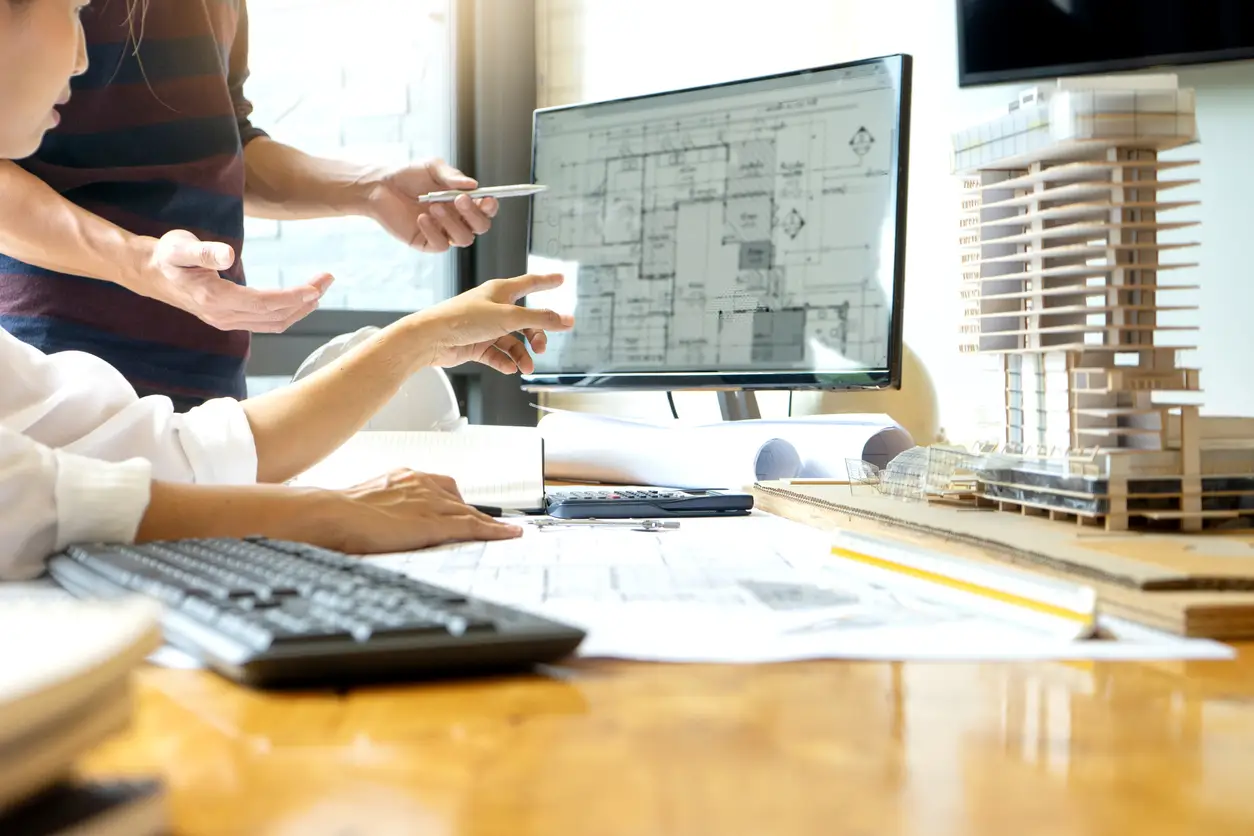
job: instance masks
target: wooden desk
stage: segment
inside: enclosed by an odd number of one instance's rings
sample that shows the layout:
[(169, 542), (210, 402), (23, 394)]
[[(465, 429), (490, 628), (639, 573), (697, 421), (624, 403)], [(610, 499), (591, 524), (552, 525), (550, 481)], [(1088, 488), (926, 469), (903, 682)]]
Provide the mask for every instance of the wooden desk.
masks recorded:
[(140, 718), (132, 732), (97, 751), (87, 766), (92, 773), (156, 773), (168, 779), (177, 834), (388, 836), (402, 834), (659, 836), (665, 834), (1020, 836), (1039, 834), (1254, 834), (1254, 644), (1235, 663), (958, 665), (825, 662), (754, 667), (674, 666), (579, 662), (550, 679), (535, 677), (363, 690), (346, 695), (274, 696), (235, 688), (205, 672), (146, 669), (139, 675)]

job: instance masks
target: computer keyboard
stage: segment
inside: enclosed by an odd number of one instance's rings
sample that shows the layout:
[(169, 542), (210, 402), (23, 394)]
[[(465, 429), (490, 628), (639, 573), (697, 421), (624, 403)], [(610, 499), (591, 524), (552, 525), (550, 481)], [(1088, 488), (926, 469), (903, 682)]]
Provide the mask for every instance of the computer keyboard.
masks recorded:
[(363, 680), (523, 667), (556, 660), (573, 652), (585, 637), (582, 630), (509, 607), (426, 583), (336, 552), (292, 542), (252, 538), (173, 541), (138, 545), (73, 545), (47, 563), (51, 577), (66, 590), (83, 597), (116, 597), (134, 592), (165, 603), (165, 640), (235, 681), (261, 687), (302, 684), (338, 684)]
[(711, 490), (687, 490), (641, 487), (581, 488), (549, 488), (546, 492), (546, 510), (549, 516), (565, 519), (637, 519), (663, 517), (699, 517), (736, 516), (748, 514), (754, 506), (753, 494)]

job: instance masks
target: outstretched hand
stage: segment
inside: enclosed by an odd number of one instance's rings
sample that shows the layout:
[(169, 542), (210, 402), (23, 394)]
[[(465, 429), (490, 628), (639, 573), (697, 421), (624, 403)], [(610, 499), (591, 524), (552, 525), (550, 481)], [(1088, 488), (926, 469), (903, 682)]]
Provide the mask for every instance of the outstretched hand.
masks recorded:
[(415, 315), (421, 318), (436, 348), (431, 365), (449, 367), (468, 362), (479, 362), (505, 374), (534, 372), (534, 361), (527, 348), (542, 354), (547, 348), (547, 331), (569, 331), (574, 325), (574, 317), (548, 309), (523, 307), (515, 304), (527, 295), (557, 288), (564, 282), (561, 274), (543, 275), (528, 274), (518, 277), (492, 280)]
[(316, 309), (320, 300), (333, 281), (330, 275), (324, 274), (301, 286), (281, 289), (260, 289), (243, 286), (221, 276), (219, 272), (230, 268), (235, 263), (235, 251), (225, 243), (202, 241), (190, 232), (175, 229), (159, 239), (140, 271), (144, 279), (136, 291), (190, 313), (219, 330), (242, 330), (265, 333), (281, 333)]

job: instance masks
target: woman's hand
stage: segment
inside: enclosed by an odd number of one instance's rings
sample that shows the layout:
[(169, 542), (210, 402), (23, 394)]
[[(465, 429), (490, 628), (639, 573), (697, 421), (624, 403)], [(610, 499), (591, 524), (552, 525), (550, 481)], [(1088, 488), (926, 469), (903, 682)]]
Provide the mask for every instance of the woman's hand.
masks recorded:
[(351, 554), (371, 554), (417, 550), (450, 542), (501, 540), (521, 537), (522, 529), (498, 521), (465, 504), (451, 478), (400, 470), (345, 491), (270, 485), (235, 486), (153, 482), (149, 502), (136, 534), (136, 542), (218, 537), (237, 538), (258, 535), (313, 544)]
[(559, 287), (562, 277), (525, 275), (517, 278), (495, 280), (418, 313), (407, 315), (305, 379), (243, 402), (257, 453), (257, 479), (267, 483), (281, 483), (304, 471), (339, 447), (395, 396), (406, 379), (426, 366), (453, 366), (474, 360), (506, 373), (534, 371), (534, 365), (519, 332), (537, 352), (545, 349), (547, 331), (571, 329), (574, 319), (549, 310), (523, 308), (514, 303), (529, 293)]
[(332, 492), (326, 530), (319, 544), (350, 554), (371, 554), (416, 550), (451, 542), (513, 539), (522, 535), (521, 528), (500, 522), (465, 504), (453, 480), (449, 477), (419, 473), (409, 470), (398, 470), (351, 489)]
[(528, 295), (557, 288), (564, 282), (561, 275), (529, 275), (493, 280), (407, 318), (407, 323), (420, 329), (434, 350), (429, 365), (448, 367), (468, 362), (480, 362), (506, 374), (534, 372), (534, 363), (520, 334), (536, 353), (543, 353), (547, 345), (547, 331), (569, 331), (574, 325), (574, 318), (548, 309), (522, 307), (515, 303)]

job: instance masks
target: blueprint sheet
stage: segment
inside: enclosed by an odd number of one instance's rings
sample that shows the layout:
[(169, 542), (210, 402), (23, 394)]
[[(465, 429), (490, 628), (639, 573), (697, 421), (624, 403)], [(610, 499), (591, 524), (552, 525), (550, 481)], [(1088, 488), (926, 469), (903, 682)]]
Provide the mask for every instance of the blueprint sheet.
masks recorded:
[(1208, 640), (1187, 640), (1115, 620), (1104, 623), (1117, 640), (1070, 641), (955, 608), (952, 602), (929, 601), (893, 588), (855, 565), (831, 556), (832, 534), (765, 514), (733, 519), (685, 519), (678, 530), (650, 532), (612, 527), (538, 529), (526, 524), (523, 538), (505, 542), (463, 544), (368, 559), (416, 578), (577, 624), (589, 631), (579, 655), (673, 662), (762, 662), (820, 658), (901, 660), (1158, 659), (1232, 658), (1231, 648)]

